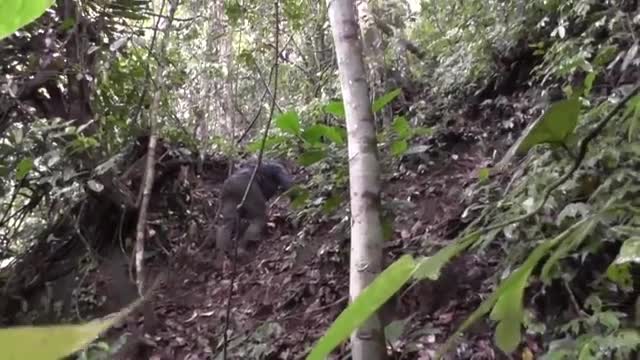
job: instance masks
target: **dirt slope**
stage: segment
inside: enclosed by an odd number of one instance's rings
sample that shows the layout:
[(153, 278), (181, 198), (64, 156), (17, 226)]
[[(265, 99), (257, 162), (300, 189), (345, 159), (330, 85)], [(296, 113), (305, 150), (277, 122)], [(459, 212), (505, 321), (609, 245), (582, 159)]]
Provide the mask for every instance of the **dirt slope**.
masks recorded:
[[(151, 273), (167, 273), (152, 301), (156, 321), (145, 336), (140, 335), (141, 321), (131, 321), (126, 328), (137, 337), (136, 346), (127, 346), (120, 354), (120, 358), (155, 359), (205, 359), (220, 356), (227, 301), (233, 277), (233, 291), (229, 325), (230, 353), (235, 358), (299, 359), (324, 332), (347, 304), (348, 284), (348, 243), (335, 227), (336, 221), (310, 221), (302, 228), (296, 228), (287, 221), (287, 200), (277, 201), (272, 208), (267, 237), (253, 252), (255, 258), (238, 265), (234, 276), (232, 263), (216, 254), (208, 237), (212, 227), (218, 188), (227, 169), (211, 167), (198, 177), (192, 171), (186, 179), (193, 185), (190, 211), (201, 215), (199, 231), (194, 231), (176, 214), (168, 216), (164, 208), (154, 209), (151, 221), (165, 221), (167, 229), (171, 255), (168, 262), (154, 259)], [(419, 159), (406, 159), (396, 168), (386, 170), (383, 202), (400, 201), (405, 205), (395, 213), (394, 238), (386, 247), (388, 264), (403, 253), (428, 254), (448, 243), (474, 217), (464, 212), (470, 202), (470, 187), (477, 182), (479, 170), (495, 162), (510, 144), (505, 132), (520, 131), (529, 117), (521, 108), (490, 102), (485, 104), (473, 120), (462, 118), (439, 135), (420, 141), (431, 149)], [(428, 359), (436, 347), (473, 308), (489, 290), (483, 282), (493, 270), (496, 261), (464, 255), (447, 267), (439, 281), (421, 283), (403, 292), (385, 307), (383, 315), (387, 322), (412, 316), (402, 336), (392, 344), (397, 359)], [(492, 346), (489, 328), (481, 325), (458, 347), (455, 359), (496, 359), (496, 351)], [(497, 122), (496, 117), (503, 119), (506, 126), (486, 126)]]

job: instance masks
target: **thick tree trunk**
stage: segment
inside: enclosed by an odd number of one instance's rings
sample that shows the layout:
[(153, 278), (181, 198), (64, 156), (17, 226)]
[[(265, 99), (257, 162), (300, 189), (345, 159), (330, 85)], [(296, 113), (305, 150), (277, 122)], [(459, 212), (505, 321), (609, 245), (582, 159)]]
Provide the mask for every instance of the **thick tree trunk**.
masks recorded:
[[(329, 15), (338, 62), (342, 93), (344, 101), (348, 135), (349, 170), (351, 211), (351, 225), (350, 299), (357, 297), (373, 280), (382, 269), (382, 254), (383, 240), (380, 216), (380, 191), (379, 164), (377, 152), (375, 128), (362, 54), (362, 43), (359, 38), (359, 30), (354, 0), (328, 0)], [(386, 358), (386, 352), (383, 328), (378, 315), (374, 315), (351, 336), (353, 360), (373, 360)]]

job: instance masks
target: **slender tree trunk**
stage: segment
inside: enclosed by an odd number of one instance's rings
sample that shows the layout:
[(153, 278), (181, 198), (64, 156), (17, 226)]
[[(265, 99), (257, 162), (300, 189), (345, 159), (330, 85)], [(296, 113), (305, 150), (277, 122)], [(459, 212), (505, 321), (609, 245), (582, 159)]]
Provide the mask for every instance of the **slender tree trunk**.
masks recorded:
[[(233, 98), (233, 86), (234, 82), (233, 73), (233, 36), (234, 34), (230, 26), (226, 25), (227, 33), (223, 38), (221, 47), (222, 49), (222, 57), (224, 61), (226, 71), (223, 88), (223, 92), (224, 102), (223, 106), (225, 114), (225, 123), (228, 133), (226, 134), (233, 144), (235, 138), (236, 116)], [(228, 22), (225, 15), (224, 17), (225, 24)], [(224, 9), (221, 10), (222, 14), (224, 14)]]
[[(382, 270), (382, 254), (383, 240), (380, 216), (380, 188), (379, 165), (377, 150), (375, 125), (372, 112), (362, 53), (362, 43), (359, 38), (359, 31), (355, 6), (353, 0), (328, 0), (329, 15), (338, 62), (342, 94), (344, 99), (348, 136), (349, 171), (351, 211), (350, 296), (351, 301), (358, 296)], [(383, 328), (378, 314), (373, 314), (351, 337), (353, 360), (373, 360), (387, 358)]]
[[(135, 258), (137, 287), (141, 296), (144, 294), (145, 288), (144, 253), (144, 243), (146, 231), (146, 222), (149, 200), (152, 188), (154, 173), (156, 138), (155, 129), (155, 124), (160, 102), (161, 89), (155, 89), (149, 116), (149, 133), (150, 131), (145, 169), (144, 180), (141, 186), (141, 200), (139, 206), (139, 216), (136, 229)], [(161, 41), (159, 45), (159, 55), (160, 63), (158, 64), (155, 76), (155, 84), (162, 84), (162, 75), (164, 67), (163, 61), (165, 57), (165, 51), (172, 22), (177, 6), (177, 0), (171, 0), (170, 3), (169, 15), (166, 21)]]
[[(383, 95), (384, 91), (384, 52), (381, 32), (376, 25), (375, 15), (371, 8), (372, 4), (369, 4), (369, 0), (356, 0), (357, 14), (361, 31), (364, 54), (367, 72), (372, 95), (373, 98)], [(381, 111), (378, 116), (374, 115), (374, 118), (379, 126), (385, 128), (391, 123), (391, 114), (388, 107)]]

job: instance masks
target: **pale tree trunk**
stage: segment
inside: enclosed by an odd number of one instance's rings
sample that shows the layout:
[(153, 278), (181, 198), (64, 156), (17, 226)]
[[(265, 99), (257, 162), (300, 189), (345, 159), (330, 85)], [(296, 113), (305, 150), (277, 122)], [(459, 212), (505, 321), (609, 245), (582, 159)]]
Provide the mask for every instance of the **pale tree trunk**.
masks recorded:
[(210, 139), (212, 135), (225, 135), (225, 122), (219, 120), (223, 119), (224, 112), (223, 109), (224, 105), (223, 86), (220, 85), (220, 79), (215, 76), (212, 66), (220, 60), (221, 50), (220, 35), (224, 30), (224, 0), (215, 0), (207, 5), (208, 13), (207, 35), (205, 55), (205, 65), (203, 73), (204, 90), (201, 96), (202, 106), (204, 113), (204, 118), (200, 120), (199, 133), (199, 139), (204, 144)]
[(221, 53), (224, 60), (226, 70), (223, 88), (223, 98), (224, 104), (223, 106), (225, 114), (225, 123), (227, 130), (227, 134), (230, 143), (234, 143), (236, 126), (235, 120), (236, 118), (233, 96), (233, 85), (234, 81), (233, 74), (233, 32), (229, 25), (227, 27), (227, 34), (223, 37), (222, 49)]
[(160, 105), (160, 96), (162, 92), (161, 88), (164, 65), (166, 47), (171, 28), (171, 24), (175, 13), (177, 9), (178, 0), (171, 0), (169, 6), (169, 17), (159, 21), (158, 24), (164, 23), (164, 27), (162, 37), (159, 46), (159, 61), (155, 75), (154, 82), (159, 88), (155, 89), (149, 113), (149, 131), (148, 150), (146, 158), (144, 177), (141, 187), (141, 200), (139, 206), (139, 216), (136, 229), (135, 258), (136, 272), (136, 279), (139, 292), (141, 296), (144, 294), (145, 288), (144, 247), (144, 243), (147, 223), (146, 222), (149, 201), (151, 193), (154, 175), (155, 154), (156, 140), (155, 127), (156, 119)]
[[(384, 94), (384, 52), (381, 32), (376, 25), (375, 16), (370, 4), (368, 0), (355, 0), (364, 50), (365, 62), (367, 65), (367, 75), (371, 89), (371, 94), (374, 98)], [(391, 114), (387, 107), (376, 117), (376, 124), (385, 128), (391, 123)]]
[[(209, 124), (212, 117), (212, 97), (211, 95), (215, 86), (215, 81), (210, 74), (210, 69), (211, 65), (215, 59), (214, 53), (215, 51), (215, 43), (216, 29), (215, 25), (218, 21), (215, 17), (216, 12), (208, 6), (208, 13), (207, 32), (206, 44), (204, 54), (204, 71), (201, 73), (203, 85), (203, 91), (200, 95), (201, 102), (202, 116), (198, 117), (198, 131), (197, 138), (203, 146), (210, 137), (210, 131)], [(201, 157), (204, 152), (205, 151), (201, 151)]]
[[(328, 0), (329, 15), (338, 62), (342, 94), (344, 100), (348, 137), (349, 172), (351, 212), (350, 287), (350, 297), (352, 301), (369, 285), (382, 269), (382, 256), (383, 240), (380, 216), (380, 181), (375, 128), (362, 54), (362, 43), (359, 38), (359, 31), (355, 6), (353, 0)], [(352, 356), (354, 360), (374, 360), (387, 358), (383, 328), (378, 314), (375, 314), (351, 335)]]

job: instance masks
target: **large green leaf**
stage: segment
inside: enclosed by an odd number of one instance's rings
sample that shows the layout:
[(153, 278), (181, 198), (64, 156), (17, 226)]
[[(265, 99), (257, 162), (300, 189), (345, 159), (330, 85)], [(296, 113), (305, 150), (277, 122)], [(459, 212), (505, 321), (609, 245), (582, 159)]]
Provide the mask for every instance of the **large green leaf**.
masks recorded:
[(314, 347), (306, 360), (323, 360), (341, 343), (348, 338), (350, 334), (369, 318), (372, 314), (399, 290), (410, 278), (416, 267), (414, 259), (409, 255), (404, 255), (385, 270), (341, 313), (323, 337), (318, 342)]
[(404, 154), (407, 151), (408, 147), (408, 143), (406, 140), (402, 139), (397, 141), (396, 141), (391, 144), (391, 152), (393, 156), (400, 156)]
[(123, 310), (113, 315), (83, 324), (75, 325), (43, 326), (39, 327), (31, 326), (24, 326), (0, 329), (0, 339), (1, 359), (6, 360), (21, 360), (25, 359), (34, 360), (56, 360), (67, 356), (82, 349), (106, 330), (118, 323), (140, 304), (143, 298), (141, 298)]
[(335, 100), (337, 101), (332, 101), (328, 103), (324, 106), (324, 110), (325, 112), (333, 115), (339, 118), (345, 118), (345, 112), (344, 105), (342, 100)]
[(339, 145), (344, 144), (344, 139), (340, 131), (338, 128), (321, 124), (315, 124), (306, 129), (302, 133), (302, 138), (311, 144), (316, 145), (320, 143), (320, 139), (324, 136), (331, 141)]
[(564, 143), (567, 138), (574, 130), (577, 124), (580, 111), (580, 103), (578, 97), (574, 97), (560, 101), (552, 105), (542, 118), (538, 120), (528, 132), (517, 148), (517, 153), (527, 153), (533, 146), (544, 143), (553, 143), (557, 144)]
[(293, 135), (298, 135), (300, 132), (300, 122), (299, 117), (297, 113), (293, 111), (289, 111), (281, 114), (275, 119), (276, 126), (281, 130), (285, 132), (289, 133)]
[(374, 100), (373, 104), (372, 105), (372, 112), (375, 113), (379, 111), (401, 94), (401, 89), (398, 88), (391, 91)]
[(53, 0), (0, 0), (0, 27), (0, 40), (10, 35), (17, 30), (33, 21), (39, 17), (53, 4)]
[(624, 289), (629, 291), (633, 290), (633, 278), (631, 268), (632, 265), (640, 264), (640, 237), (635, 236), (626, 240), (623, 244), (616, 259), (610, 264), (606, 272), (607, 277), (616, 283)]
[(298, 162), (303, 166), (309, 166), (326, 158), (327, 155), (325, 150), (321, 149), (315, 149), (307, 151), (300, 155)]
[(407, 119), (404, 116), (400, 116), (395, 118), (393, 122), (392, 127), (395, 133), (402, 139), (406, 139), (410, 137), (412, 133), (411, 128), (411, 126)]
[(498, 287), (458, 328), (454, 333), (441, 347), (436, 355), (436, 359), (450, 349), (459, 334), (466, 330), (479, 319), (490, 311), (492, 319), (500, 321), (496, 330), (496, 342), (500, 349), (506, 352), (513, 351), (521, 339), (520, 329), (522, 321), (522, 298), (529, 276), (540, 260), (562, 241), (573, 236), (575, 232), (581, 230), (582, 226), (586, 226), (593, 218), (587, 218), (575, 224), (554, 238), (546, 241), (537, 246), (523, 264), (506, 279)]
[(586, 218), (575, 224), (571, 227), (572, 231), (568, 234), (566, 238), (563, 238), (561, 244), (546, 262), (542, 269), (540, 277), (542, 281), (548, 284), (551, 280), (550, 272), (560, 259), (564, 258), (570, 254), (570, 252), (579, 247), (587, 236), (592, 232), (594, 227), (598, 222), (599, 216), (594, 216), (592, 217)]

